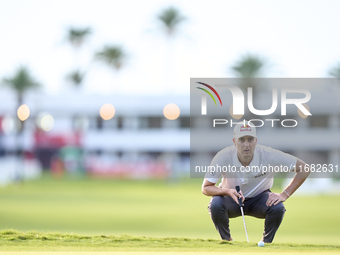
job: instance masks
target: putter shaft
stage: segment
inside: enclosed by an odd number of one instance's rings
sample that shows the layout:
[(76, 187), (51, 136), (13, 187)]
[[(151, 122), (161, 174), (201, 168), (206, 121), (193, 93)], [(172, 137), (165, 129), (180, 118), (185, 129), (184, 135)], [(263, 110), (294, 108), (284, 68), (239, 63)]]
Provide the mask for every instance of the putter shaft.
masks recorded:
[(243, 217), (243, 221), (246, 235), (247, 240), (248, 244), (249, 242), (247, 231), (245, 220), (243, 209), (243, 207), (240, 207), (242, 216)]

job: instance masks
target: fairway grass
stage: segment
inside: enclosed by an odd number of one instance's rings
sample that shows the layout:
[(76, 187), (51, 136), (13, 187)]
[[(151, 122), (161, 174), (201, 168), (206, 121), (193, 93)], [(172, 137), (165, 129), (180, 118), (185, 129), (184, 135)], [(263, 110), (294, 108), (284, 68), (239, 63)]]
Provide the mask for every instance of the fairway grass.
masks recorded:
[[(56, 180), (46, 174), (42, 179), (19, 183), (0, 188), (0, 230), (14, 229), (20, 232), (1, 236), (0, 245), (1, 251), (50, 251), (106, 251), (129, 251), (170, 252), (174, 251), (187, 252), (195, 251), (200, 252), (245, 252), (249, 250), (253, 252), (277, 252), (286, 251), (290, 253), (299, 252), (314, 252), (320, 250), (324, 252), (339, 252), (337, 247), (340, 243), (340, 196), (336, 194), (312, 196), (293, 196), (284, 203), (287, 211), (274, 240), (274, 244), (260, 248), (255, 245), (262, 238), (264, 220), (246, 216), (246, 221), (250, 243), (243, 243), (246, 239), (242, 217), (230, 220), (231, 235), (235, 241), (231, 244), (220, 243), (220, 238), (211, 220), (207, 210), (209, 198), (201, 194), (201, 179), (187, 179), (174, 181), (158, 180), (110, 180), (92, 179), (88, 177), (76, 178), (71, 176)], [(29, 237), (33, 233), (39, 236)], [(78, 237), (72, 233), (83, 235)]]
[[(58, 252), (55, 251), (51, 252), (42, 251), (38, 252), (29, 252), (18, 251), (14, 252), (2, 252), (3, 255), (66, 255), (64, 254), (71, 255), (160, 255), (158, 254), (165, 255), (207, 255), (211, 254), (218, 255), (234, 254), (241, 255), (257, 254), (261, 254), (261, 252), (238, 252), (240, 251), (234, 252), (235, 251), (225, 253), (227, 251), (221, 252), (190, 252), (174, 251), (176, 252), (160, 251), (155, 252), (149, 251), (145, 252), (141, 251), (131, 251), (109, 252), (105, 251), (95, 252), (87, 252), (89, 251), (83, 252), (76, 251)], [(296, 255), (301, 254), (301, 252), (275, 252), (274, 255)], [(314, 252), (311, 254), (319, 254), (317, 255), (326, 254), (337, 254), (339, 253), (329, 251), (331, 252)], [(264, 252), (269, 254), (269, 252)], [(305, 254), (310, 254), (306, 252)]]
[(256, 243), (236, 242), (230, 242), (211, 239), (172, 238), (159, 238), (130, 236), (126, 235), (120, 236), (92, 235), (65, 234), (57, 233), (47, 233), (35, 231), (24, 232), (12, 230), (4, 230), (0, 232), (0, 250), (2, 254), (5, 251), (20, 251), (31, 252), (35, 251), (54, 252), (87, 252), (94, 252), (93, 253), (113, 251), (118, 252), (125, 252), (142, 254), (141, 252), (147, 254), (164, 252), (164, 254), (191, 254), (187, 252), (203, 254), (216, 253), (265, 253), (290, 254), (296, 252), (324, 254), (323, 253), (340, 253), (340, 245), (325, 245), (287, 244), (278, 243), (270, 244), (266, 244), (265, 247), (258, 247)]

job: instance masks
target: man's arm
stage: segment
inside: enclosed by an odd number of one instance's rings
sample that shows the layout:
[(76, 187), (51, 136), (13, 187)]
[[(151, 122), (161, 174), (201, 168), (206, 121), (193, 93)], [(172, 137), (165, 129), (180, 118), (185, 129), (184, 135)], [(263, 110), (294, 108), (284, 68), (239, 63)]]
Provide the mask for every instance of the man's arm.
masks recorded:
[(245, 199), (242, 193), (242, 191), (241, 190), (239, 195), (235, 189), (230, 189), (220, 188), (215, 186), (215, 183), (212, 183), (205, 179), (204, 180), (202, 186), (202, 193), (207, 196), (231, 196), (236, 203), (238, 204), (238, 198), (242, 198), (242, 202)]
[(287, 200), (302, 184), (307, 178), (309, 176), (310, 172), (308, 165), (303, 161), (301, 159), (297, 159), (297, 162), (295, 168), (296, 173), (294, 177), (287, 187), (285, 188), (283, 192), (279, 193), (271, 193), (268, 198), (267, 202), (267, 206), (275, 205), (281, 202), (283, 202)]

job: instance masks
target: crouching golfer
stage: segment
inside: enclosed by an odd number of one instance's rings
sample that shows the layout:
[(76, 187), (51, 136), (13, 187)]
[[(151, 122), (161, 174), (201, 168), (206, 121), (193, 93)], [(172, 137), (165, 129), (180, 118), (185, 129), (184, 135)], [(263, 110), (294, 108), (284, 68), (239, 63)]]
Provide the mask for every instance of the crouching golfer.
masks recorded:
[[(211, 217), (214, 224), (222, 239), (232, 241), (229, 226), (229, 218), (241, 216), (241, 212), (238, 203), (238, 198), (242, 198), (245, 216), (246, 215), (265, 219), (264, 229), (262, 241), (266, 243), (271, 243), (282, 221), (285, 211), (283, 203), (296, 191), (309, 175), (309, 168), (303, 161), (293, 156), (271, 148), (257, 144), (256, 129), (251, 122), (244, 121), (237, 124), (234, 129), (233, 146), (227, 147), (218, 152), (213, 159), (210, 166), (210, 172), (206, 174), (202, 187), (203, 194), (207, 196), (212, 196), (208, 208)], [(281, 170), (296, 171), (296, 174), (288, 186), (280, 193), (271, 193), (270, 188), (272, 188), (274, 173)], [(217, 188), (215, 185), (221, 177), (223, 179)], [(238, 184), (241, 190), (238, 194), (235, 188)], [(225, 165), (224, 171), (216, 171)]]

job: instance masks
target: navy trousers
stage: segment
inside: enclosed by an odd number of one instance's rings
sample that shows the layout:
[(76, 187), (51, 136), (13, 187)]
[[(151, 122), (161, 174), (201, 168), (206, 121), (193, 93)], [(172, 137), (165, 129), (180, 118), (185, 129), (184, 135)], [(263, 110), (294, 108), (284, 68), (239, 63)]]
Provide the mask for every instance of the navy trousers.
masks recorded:
[[(282, 221), (285, 212), (285, 208), (282, 202), (276, 205), (268, 207), (266, 203), (271, 190), (267, 190), (262, 193), (254, 197), (250, 198), (246, 198), (244, 202), (244, 214), (258, 218), (265, 219), (264, 227), (263, 240), (266, 243), (270, 243), (273, 241), (275, 234), (279, 227)], [(210, 201), (208, 208), (209, 213), (216, 228), (220, 235), (223, 240), (229, 240), (231, 236), (229, 226), (229, 218), (233, 218), (241, 216), (241, 212), (238, 204), (229, 196), (213, 196)]]

